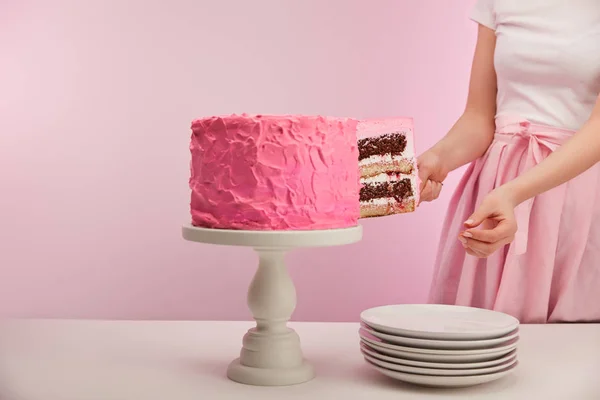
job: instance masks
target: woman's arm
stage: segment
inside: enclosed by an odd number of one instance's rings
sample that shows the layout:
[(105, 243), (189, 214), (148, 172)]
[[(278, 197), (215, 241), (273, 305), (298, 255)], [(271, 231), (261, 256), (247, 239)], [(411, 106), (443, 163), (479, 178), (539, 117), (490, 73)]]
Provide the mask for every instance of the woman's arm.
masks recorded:
[(600, 96), (597, 101), (591, 116), (586, 123), (576, 134), (557, 150), (540, 163), (514, 180), (506, 184), (502, 190), (510, 199), (516, 205), (564, 183), (579, 175), (600, 161)]
[(463, 114), (449, 131), (445, 137), (418, 158), (419, 174), (422, 184), (422, 201), (430, 201), (437, 197), (441, 188), (441, 183), (446, 177), (449, 172), (482, 156), (492, 142), (495, 128), (496, 98), (497, 89), (496, 76), (494, 65), (494, 55), (496, 39), (495, 32), (491, 29), (479, 24), (477, 42), (472, 65), (467, 103)]
[(451, 171), (475, 160), (485, 153), (492, 142), (495, 129), (495, 123), (497, 83), (494, 65), (494, 55), (496, 40), (495, 31), (479, 24), (478, 37), (472, 67), (466, 108), (463, 114), (444, 138), (433, 147), (432, 151), (442, 155), (445, 168)]

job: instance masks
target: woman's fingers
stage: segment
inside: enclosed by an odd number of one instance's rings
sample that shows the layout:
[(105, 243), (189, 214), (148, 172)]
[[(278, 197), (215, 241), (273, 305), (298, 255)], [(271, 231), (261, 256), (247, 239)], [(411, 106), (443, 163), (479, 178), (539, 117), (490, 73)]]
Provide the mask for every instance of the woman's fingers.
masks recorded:
[(487, 257), (495, 252), (500, 248), (514, 240), (514, 236), (512, 235), (491, 243), (486, 242), (477, 240), (472, 238), (466, 238), (463, 234), (459, 235), (459, 239), (469, 254), (474, 255), (478, 257), (483, 258)]
[(491, 243), (493, 244), (478, 241), (472, 239), (468, 239), (466, 244), (468, 248), (486, 257), (492, 254), (499, 247), (497, 243)]
[(432, 182), (432, 193), (433, 199), (437, 199), (439, 196), (441, 192), (442, 188), (442, 183), (438, 182)]
[(428, 202), (434, 200), (433, 196), (432, 187), (431, 181), (427, 180), (424, 185), (422, 190), (420, 194), (420, 202)]
[(487, 256), (477, 252), (469, 248), (465, 248), (465, 252), (470, 255), (479, 258), (486, 258)]
[(504, 241), (508, 238), (512, 237), (516, 232), (517, 227), (513, 224), (509, 223), (506, 221), (499, 221), (493, 228), (489, 229), (470, 229), (462, 233), (465, 238), (472, 239), (482, 242), (489, 243), (494, 243)]
[(420, 191), (422, 192), (425, 190), (426, 186), (430, 181), (429, 177), (433, 174), (432, 173), (431, 169), (425, 164), (424, 165), (421, 161), (421, 157), (419, 157), (417, 161), (418, 169), (418, 175), (420, 182)]
[(465, 252), (470, 255), (479, 258), (483, 258), (487, 257), (485, 254), (473, 248), (469, 247), (468, 242), (469, 241), (461, 236), (459, 236), (459, 239), (465, 249)]
[(434, 200), (438, 198), (440, 194), (442, 188), (442, 184), (438, 182), (430, 181), (432, 180), (427, 180), (423, 186), (423, 189), (420, 194), (420, 202), (429, 202)]

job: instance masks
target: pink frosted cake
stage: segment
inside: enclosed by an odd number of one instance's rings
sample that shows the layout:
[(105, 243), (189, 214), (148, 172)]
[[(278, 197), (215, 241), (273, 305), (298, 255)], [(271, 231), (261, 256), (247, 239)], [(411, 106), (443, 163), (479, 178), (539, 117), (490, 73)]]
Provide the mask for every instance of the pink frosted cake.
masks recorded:
[(409, 118), (373, 120), (361, 121), (358, 125), (358, 136), (360, 180), (361, 185), (360, 194), (360, 212), (361, 218), (374, 217), (414, 211), (418, 203), (419, 190), (413, 136), (413, 121)]
[(244, 114), (200, 119), (192, 122), (191, 155), (191, 212), (193, 225), (207, 228), (257, 230), (308, 230), (342, 228), (355, 226), (359, 217), (359, 178), (357, 164), (358, 157), (356, 121), (351, 119), (324, 117), (248, 115)]

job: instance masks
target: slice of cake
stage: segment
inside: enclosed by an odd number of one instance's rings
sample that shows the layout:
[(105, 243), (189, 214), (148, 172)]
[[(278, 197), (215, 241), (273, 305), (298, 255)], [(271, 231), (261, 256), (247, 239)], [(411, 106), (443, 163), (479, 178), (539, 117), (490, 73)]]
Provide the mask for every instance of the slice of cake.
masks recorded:
[(360, 215), (357, 134), (357, 120), (315, 116), (242, 115), (204, 117), (193, 121), (191, 143), (191, 175), (190, 179), (192, 224), (198, 227), (246, 230), (310, 230), (356, 227)]
[(374, 217), (415, 211), (418, 201), (419, 187), (413, 137), (413, 121), (409, 118), (398, 118), (396, 119), (368, 120), (359, 122), (357, 129), (359, 137), (358, 141), (360, 180), (361, 187), (359, 196), (361, 218)]

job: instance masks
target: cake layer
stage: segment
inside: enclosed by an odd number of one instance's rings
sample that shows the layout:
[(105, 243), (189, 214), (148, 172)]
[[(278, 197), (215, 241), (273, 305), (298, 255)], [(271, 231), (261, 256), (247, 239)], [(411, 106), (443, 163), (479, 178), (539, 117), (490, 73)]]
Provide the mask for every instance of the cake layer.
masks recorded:
[(414, 193), (411, 180), (410, 178), (403, 178), (398, 180), (392, 180), (381, 182), (367, 182), (363, 183), (360, 192), (360, 202), (366, 202), (380, 198), (395, 198), (398, 202), (413, 197)]
[(398, 181), (404, 179), (410, 179), (414, 188), (416, 181), (415, 176), (411, 174), (406, 174), (399, 172), (387, 172), (371, 176), (361, 176), (360, 181), (361, 184), (368, 183), (387, 182)]
[(371, 176), (387, 172), (399, 172), (410, 175), (416, 167), (412, 122), (411, 118), (399, 118), (397, 119), (369, 120), (361, 121), (357, 127), (359, 138), (359, 165), (361, 176)]
[[(384, 173), (393, 173), (398, 172), (404, 174), (411, 174), (415, 169), (415, 160), (401, 157), (390, 157), (380, 156), (378, 160), (363, 165), (359, 165), (362, 177), (368, 177), (378, 175)], [(377, 156), (373, 156), (374, 159)]]
[(359, 162), (374, 156), (388, 155), (392, 156), (402, 156), (406, 149), (407, 141), (405, 132), (393, 132), (391, 133), (385, 134), (378, 136), (362, 138), (358, 140), (359, 156)]
[(402, 213), (412, 212), (416, 210), (417, 203), (414, 198), (403, 199), (399, 202), (394, 198), (380, 198), (366, 202), (361, 202), (360, 217), (363, 218), (377, 217)]
[(192, 156), (190, 186), (192, 223), (197, 226), (212, 228), (256, 230), (305, 230), (342, 228), (356, 225), (359, 214), (359, 181), (356, 121), (351, 119), (326, 117), (244, 115), (202, 118), (193, 122), (190, 150)]

